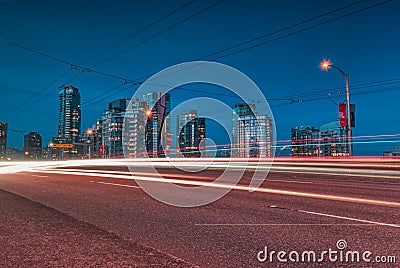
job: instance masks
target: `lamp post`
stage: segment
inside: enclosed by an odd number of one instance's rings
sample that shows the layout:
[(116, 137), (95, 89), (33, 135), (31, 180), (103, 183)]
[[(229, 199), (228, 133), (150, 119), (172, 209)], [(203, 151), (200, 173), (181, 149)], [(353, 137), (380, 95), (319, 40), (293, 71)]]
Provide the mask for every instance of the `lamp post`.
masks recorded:
[(340, 68), (334, 65), (328, 60), (324, 59), (320, 64), (320, 68), (323, 70), (328, 71), (331, 67), (337, 70), (344, 76), (345, 80), (346, 91), (347, 111), (347, 139), (349, 156), (353, 156), (352, 143), (352, 136), (350, 112), (350, 97), (349, 78), (349, 74), (344, 71)]
[(91, 156), (91, 146), (92, 142), (90, 138), (91, 136), (92, 138), (94, 131), (93, 133), (93, 129), (89, 129), (86, 131), (88, 138), (88, 140), (86, 141), (88, 149), (88, 157), (90, 160)]

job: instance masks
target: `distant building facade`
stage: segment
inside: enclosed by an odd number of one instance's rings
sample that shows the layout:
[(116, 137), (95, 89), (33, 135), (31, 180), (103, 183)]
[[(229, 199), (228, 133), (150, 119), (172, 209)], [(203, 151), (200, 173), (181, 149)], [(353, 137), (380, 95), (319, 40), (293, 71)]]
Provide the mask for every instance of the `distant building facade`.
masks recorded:
[(2, 160), (6, 159), (7, 153), (7, 138), (8, 124), (5, 122), (0, 122), (0, 160)]
[(333, 121), (335, 122), (328, 123), (320, 127), (320, 156), (329, 156), (336, 157), (345, 156), (349, 156), (347, 134), (346, 127), (341, 127), (339, 121)]
[(97, 122), (93, 135), (101, 129), (101, 145), (99, 137), (93, 140), (93, 144), (95, 144), (93, 151), (100, 156), (104, 155), (106, 157), (123, 156), (124, 154), (128, 154), (132, 157), (142, 157), (146, 150), (145, 143), (146, 110), (148, 110), (146, 102), (135, 99), (119, 99), (109, 103), (108, 110), (103, 113), (101, 124)]
[(257, 113), (255, 105), (243, 103), (244, 104), (236, 104), (234, 108), (232, 135), (232, 157), (273, 157), (273, 123), (271, 118), (267, 115), (261, 115)]
[(319, 129), (317, 129), (312, 126), (301, 126), (297, 127), (291, 128), (292, 156), (298, 157), (313, 156), (320, 156), (319, 145), (319, 133), (320, 135)]
[(42, 138), (40, 134), (36, 132), (31, 132), (24, 136), (24, 147), (23, 149), (25, 158), (27, 159), (34, 160), (39, 160), (42, 156)]
[(144, 157), (147, 153), (146, 149), (145, 136), (145, 131), (146, 127), (147, 117), (146, 113), (148, 110), (147, 102), (136, 99), (131, 99), (129, 106), (126, 112), (125, 119), (124, 130), (123, 145), (125, 149), (125, 154), (126, 154), (133, 158)]
[(176, 125), (177, 127), (176, 131), (177, 139), (177, 147), (183, 156), (188, 157), (200, 157), (201, 155), (199, 146), (201, 142), (205, 140), (206, 136), (206, 122), (205, 118), (198, 118), (197, 111), (195, 110), (190, 110), (183, 113), (177, 117), (177, 121)]
[(383, 151), (383, 156), (392, 157), (400, 157), (400, 146), (397, 146), (390, 149), (390, 151), (384, 152)]
[(23, 159), (23, 153), (20, 149), (13, 147), (7, 147), (7, 160), (19, 160)]
[(58, 129), (58, 136), (72, 139), (73, 143), (80, 143), (81, 123), (81, 97), (78, 89), (72, 86), (61, 86), (59, 93), (59, 106)]
[(312, 126), (305, 126), (295, 127), (291, 129), (292, 156), (297, 157), (336, 157), (347, 156), (349, 155), (347, 143), (348, 142), (346, 129), (345, 127), (341, 127), (339, 121), (335, 121), (324, 125), (317, 129)]
[(165, 151), (170, 149), (172, 136), (170, 129), (170, 120), (169, 116), (171, 109), (171, 103), (170, 94), (166, 93), (164, 94), (161, 92), (151, 92), (144, 95), (143, 99), (147, 104), (149, 110), (146, 112), (147, 118), (145, 133), (145, 137), (146, 149), (148, 157), (165, 157)]
[(122, 134), (123, 128), (123, 123), (127, 106), (129, 102), (129, 99), (119, 99), (113, 101), (108, 104), (108, 109), (103, 113), (102, 118), (102, 141), (104, 148), (104, 153), (106, 157), (123, 156)]
[(58, 156), (58, 150), (49, 144), (43, 148), (42, 154), (42, 158), (48, 160), (57, 160)]
[(93, 157), (96, 158), (103, 158), (104, 156), (104, 148), (102, 134), (102, 119), (100, 119), (96, 121), (96, 123), (92, 126), (93, 134)]

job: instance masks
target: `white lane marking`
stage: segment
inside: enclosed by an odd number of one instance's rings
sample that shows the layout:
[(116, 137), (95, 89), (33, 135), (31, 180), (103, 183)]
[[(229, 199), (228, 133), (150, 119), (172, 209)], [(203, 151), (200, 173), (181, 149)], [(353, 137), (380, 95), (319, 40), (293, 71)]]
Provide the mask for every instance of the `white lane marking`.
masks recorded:
[(30, 176), (35, 177), (46, 178), (50, 176), (39, 175), (35, 175), (33, 174)]
[(387, 206), (400, 207), (400, 202), (395, 202), (389, 201), (368, 199), (340, 196), (321, 194), (283, 190), (267, 188), (259, 188), (251, 187), (243, 185), (234, 185), (211, 182), (183, 180), (175, 179), (167, 179), (160, 177), (144, 177), (121, 175), (115, 175), (95, 173), (73, 172), (62, 172), (49, 170), (47, 171), (37, 171), (33, 170), (30, 172), (50, 173), (85, 176), (100, 177), (122, 179), (130, 179), (163, 183), (173, 183), (185, 185), (191, 185), (208, 187), (221, 188), (226, 188), (238, 190), (243, 190), (252, 192), (254, 191), (258, 192), (274, 194), (287, 195), (308, 198), (312, 198), (347, 202), (358, 203), (373, 205), (382, 205)]
[(391, 227), (400, 228), (400, 225), (385, 223), (373, 221), (366, 220), (348, 217), (341, 216), (329, 214), (314, 212), (302, 210), (296, 210), (303, 213), (305, 213), (315, 215), (328, 217), (342, 219), (346, 220), (355, 221), (359, 222), (372, 224), (386, 226)]
[(91, 183), (95, 183), (109, 185), (118, 186), (132, 188), (136, 188), (141, 189), (141, 187), (132, 185), (119, 184), (115, 183), (102, 182), (100, 181), (101, 182), (90, 181)]

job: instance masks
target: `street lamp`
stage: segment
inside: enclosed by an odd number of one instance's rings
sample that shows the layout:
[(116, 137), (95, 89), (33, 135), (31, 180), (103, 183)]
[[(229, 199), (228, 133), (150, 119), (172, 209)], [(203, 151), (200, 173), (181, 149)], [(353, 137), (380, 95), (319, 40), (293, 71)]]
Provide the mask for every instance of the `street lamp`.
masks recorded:
[(150, 117), (151, 115), (152, 117), (152, 112), (153, 114), (152, 110), (147, 110), (146, 112), (146, 116)]
[(88, 149), (88, 157), (90, 160), (91, 156), (91, 141), (90, 136), (92, 136), (94, 132), (93, 133), (93, 129), (89, 128), (86, 132), (88, 136), (88, 140), (86, 140), (86, 145)]
[(348, 148), (349, 156), (353, 156), (352, 149), (352, 132), (351, 128), (350, 107), (350, 99), (349, 78), (349, 74), (343, 71), (343, 70), (336, 66), (332, 64), (330, 60), (324, 59), (320, 64), (320, 68), (325, 71), (328, 71), (331, 67), (337, 70), (344, 76), (345, 80), (346, 90), (347, 110), (347, 130)]

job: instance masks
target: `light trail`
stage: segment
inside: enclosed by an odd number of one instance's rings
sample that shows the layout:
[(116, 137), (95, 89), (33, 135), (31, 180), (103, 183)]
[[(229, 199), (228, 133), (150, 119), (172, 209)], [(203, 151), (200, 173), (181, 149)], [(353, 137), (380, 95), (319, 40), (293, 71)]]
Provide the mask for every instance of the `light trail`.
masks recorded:
[[(0, 165), (0, 174), (23, 172), (28, 172), (34, 169), (48, 169), (77, 167), (81, 169), (84, 167), (93, 167), (97, 166), (133, 168), (137, 167), (144, 168), (167, 168), (204, 167), (211, 169), (223, 170), (228, 169), (232, 170), (265, 171), (304, 174), (343, 176), (355, 177), (360, 176), (368, 178), (400, 179), (400, 160), (386, 161), (379, 159), (316, 159), (312, 160), (308, 159), (287, 159), (283, 158), (272, 161), (272, 159), (203, 159), (199, 159), (117, 159), (105, 159), (66, 161), (54, 162), (17, 162)], [(103, 173), (111, 173), (114, 171), (104, 170)], [(200, 177), (192, 177), (196, 180)]]
[[(313, 193), (294, 191), (276, 189), (266, 188), (256, 188), (243, 185), (236, 185), (216, 183), (189, 180), (171, 179), (152, 177), (144, 177), (124, 175), (113, 174), (91, 173), (68, 171), (70, 172), (53, 170), (33, 170), (31, 172), (60, 174), (67, 175), (84, 176), (95, 177), (136, 180), (163, 183), (171, 183), (183, 185), (199, 186), (230, 189), (248, 191), (253, 191), (257, 192), (300, 197), (321, 199), (337, 201), (375, 205), (396, 207), (400, 207), (400, 202), (395, 202), (351, 197), (331, 195)], [(131, 188), (132, 185), (125, 185), (121, 184), (120, 187), (127, 187)]]
[[(363, 183), (370, 184), (374, 182), (366, 181), (368, 182), (356, 181), (357, 185), (353, 184), (343, 184), (343, 181), (340, 181), (341, 185), (329, 183), (326, 183), (326, 181), (333, 181), (331, 180), (324, 179), (320, 182), (315, 180), (311, 181), (298, 180), (276, 179), (265, 179), (265, 183), (272, 182), (278, 182), (292, 184), (297, 184), (320, 185), (324, 186), (347, 187), (365, 189), (385, 190), (394, 191), (400, 191), (400, 183), (398, 184), (394, 183), (395, 186), (389, 188), (387, 187), (380, 187), (366, 186), (360, 185), (357, 184)], [(105, 171), (101, 170), (73, 169), (44, 169), (47, 170), (57, 171), (72, 172), (79, 172), (99, 174), (122, 175), (132, 175), (132, 172), (122, 171)], [(218, 178), (214, 177), (200, 176), (185, 174), (159, 173), (158, 174), (164, 178), (190, 179), (194, 179), (211, 182)], [(135, 176), (139, 176), (150, 177), (154, 176), (154, 173), (136, 172), (138, 173), (134, 173)], [(35, 176), (34, 174), (30, 176)], [(42, 177), (37, 175), (36, 175), (38, 177)]]

